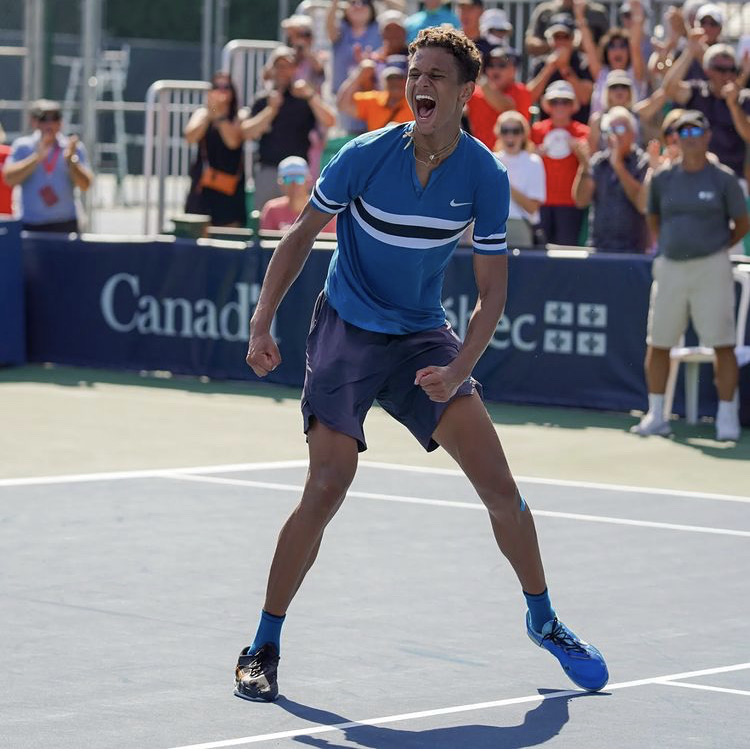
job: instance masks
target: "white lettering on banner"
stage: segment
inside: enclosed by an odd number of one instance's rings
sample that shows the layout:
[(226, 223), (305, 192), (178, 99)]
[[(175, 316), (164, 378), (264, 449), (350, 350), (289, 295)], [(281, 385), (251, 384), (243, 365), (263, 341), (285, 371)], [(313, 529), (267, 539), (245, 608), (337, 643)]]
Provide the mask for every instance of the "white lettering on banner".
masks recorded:
[[(489, 346), (496, 349), (506, 349), (510, 346), (522, 351), (532, 351), (536, 349), (537, 341), (524, 340), (521, 330), (525, 325), (535, 325), (536, 317), (532, 314), (525, 314), (518, 316), (513, 322), (505, 313), (501, 318), (495, 330), (495, 334), (491, 340)], [(458, 304), (457, 311), (453, 308), (454, 302), (453, 296), (443, 300), (443, 306), (446, 312), (446, 317), (461, 340), (465, 339), (468, 323), (473, 309), (470, 305), (470, 300), (468, 295), (463, 294), (458, 297)], [(510, 334), (510, 338), (501, 338), (497, 336)]]
[[(544, 325), (555, 325), (554, 329), (547, 327), (543, 330), (542, 351), (549, 353), (591, 356), (605, 356), (607, 347), (606, 333), (590, 330), (596, 328), (606, 329), (608, 319), (607, 304), (546, 301), (543, 310)], [(540, 336), (536, 329), (537, 317), (534, 313), (523, 313), (513, 318), (503, 314), (489, 343), (490, 348), (501, 350), (512, 348), (522, 351), (529, 352), (537, 350)], [(446, 317), (460, 338), (464, 341), (473, 308), (469, 295), (463, 294), (456, 299), (449, 297), (443, 301)], [(587, 329), (574, 330), (578, 327)]]
[[(100, 298), (100, 308), (105, 321), (110, 328), (121, 333), (136, 331), (144, 335), (221, 340), (232, 342), (247, 341), (249, 337), (249, 321), (259, 297), (260, 287), (258, 283), (235, 283), (236, 298), (219, 308), (213, 301), (203, 298), (193, 302), (187, 299), (166, 297), (160, 300), (149, 294), (141, 295), (139, 277), (126, 273), (119, 273), (110, 277), (103, 286)], [(127, 304), (128, 317), (118, 318), (115, 309), (115, 297), (118, 290)], [(276, 321), (274, 317), (271, 332), (276, 340)]]

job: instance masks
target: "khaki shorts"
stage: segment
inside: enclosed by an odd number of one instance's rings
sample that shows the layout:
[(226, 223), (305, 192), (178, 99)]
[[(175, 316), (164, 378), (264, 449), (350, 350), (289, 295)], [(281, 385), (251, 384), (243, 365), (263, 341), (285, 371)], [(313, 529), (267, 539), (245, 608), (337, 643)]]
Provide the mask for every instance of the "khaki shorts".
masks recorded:
[(736, 338), (734, 285), (731, 261), (726, 251), (721, 251), (706, 257), (677, 261), (660, 256), (654, 260), (652, 271), (653, 279), (651, 290), (647, 332), (647, 344), (664, 349), (677, 345), (691, 319), (702, 345), (711, 347), (735, 345)]

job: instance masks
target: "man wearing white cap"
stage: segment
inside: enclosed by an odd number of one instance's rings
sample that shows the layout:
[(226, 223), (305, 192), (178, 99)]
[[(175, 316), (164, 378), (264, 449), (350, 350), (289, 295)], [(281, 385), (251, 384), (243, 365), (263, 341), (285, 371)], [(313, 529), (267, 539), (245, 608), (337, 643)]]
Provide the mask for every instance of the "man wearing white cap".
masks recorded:
[[(750, 142), (750, 90), (740, 87), (738, 83), (739, 70), (733, 48), (723, 43), (714, 44), (704, 52), (699, 30), (691, 29), (688, 45), (664, 78), (662, 86), (668, 98), (682, 107), (703, 112), (711, 126), (711, 139), (708, 148), (740, 178), (744, 178), (744, 165), (747, 146)], [(701, 59), (706, 79), (682, 80), (691, 61)]]
[(552, 51), (546, 58), (539, 59), (530, 72), (532, 77), (527, 84), (533, 101), (537, 101), (551, 83), (562, 80), (571, 85), (578, 103), (578, 108), (574, 113), (574, 119), (587, 124), (590, 113), (590, 104), (593, 88), (593, 82), (586, 57), (576, 49), (580, 36), (576, 28), (574, 18), (564, 12), (550, 18), (545, 34)]
[(561, 245), (578, 245), (584, 211), (576, 207), (572, 191), (580, 161), (584, 159), (583, 145), (588, 137), (589, 128), (571, 117), (578, 106), (573, 87), (567, 81), (554, 81), (547, 89), (542, 99), (542, 108), (549, 117), (532, 125), (531, 139), (537, 146), (544, 163), (547, 184), (545, 204), (540, 208), (540, 223), (548, 242)]
[[(480, 36), (479, 41), (474, 40), (480, 50), (485, 58), (485, 60), (490, 50), (498, 46), (507, 47), (511, 47), (511, 36), (513, 28), (504, 10), (497, 8), (491, 8), (484, 11), (479, 20), (479, 26)], [(489, 48), (485, 50), (485, 45)]]
[[(278, 182), (284, 196), (271, 199), (266, 202), (262, 209), (259, 226), (261, 231), (286, 231), (294, 222), (306, 205), (309, 199), (311, 182), (311, 175), (307, 161), (303, 158), (291, 155), (280, 162), (278, 168)], [(335, 233), (335, 217), (322, 229), (322, 233)]]
[[(701, 43), (705, 52), (712, 46), (722, 42), (721, 38), (724, 21), (724, 15), (721, 9), (715, 3), (707, 3), (700, 6), (695, 13), (693, 28), (702, 30)], [(684, 80), (707, 79), (702, 63), (702, 56), (694, 58), (684, 76)]]

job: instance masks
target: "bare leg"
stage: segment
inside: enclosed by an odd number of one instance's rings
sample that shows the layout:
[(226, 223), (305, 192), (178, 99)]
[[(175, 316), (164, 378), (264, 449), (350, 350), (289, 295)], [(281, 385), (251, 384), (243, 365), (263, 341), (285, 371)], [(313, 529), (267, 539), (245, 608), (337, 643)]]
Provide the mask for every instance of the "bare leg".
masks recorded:
[(356, 471), (358, 454), (356, 440), (350, 437), (332, 430), (315, 421), (308, 433), (310, 463), (304, 490), (300, 502), (281, 529), (270, 571), (264, 608), (268, 612), (280, 616), (285, 614), (305, 575), (314, 562), (321, 542), (324, 529), (342, 503)]
[(737, 387), (739, 375), (738, 367), (734, 348), (730, 346), (715, 347), (714, 374), (714, 381), (717, 391), (719, 400), (726, 401), (732, 401)]
[(670, 364), (670, 350), (651, 346), (648, 346), (645, 361), (645, 369), (648, 389), (648, 393), (661, 395), (665, 393)]
[(497, 544), (512, 566), (524, 591), (533, 594), (542, 593), (547, 587), (532, 515), (528, 508), (520, 511), (520, 496), (495, 429), (479, 396), (474, 394), (454, 399), (446, 409), (433, 435), (434, 439), (455, 459), (465, 473), (488, 510), (493, 531)]

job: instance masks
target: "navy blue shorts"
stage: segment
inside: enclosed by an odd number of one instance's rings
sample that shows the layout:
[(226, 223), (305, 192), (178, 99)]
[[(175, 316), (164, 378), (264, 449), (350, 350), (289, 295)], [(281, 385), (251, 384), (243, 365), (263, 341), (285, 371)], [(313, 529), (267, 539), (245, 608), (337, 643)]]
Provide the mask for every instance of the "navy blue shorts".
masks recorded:
[[(309, 429), (312, 416), (327, 427), (356, 439), (360, 453), (367, 449), (363, 427), (366, 415), (375, 400), (392, 416), (404, 425), (429, 452), (439, 446), (431, 437), (448, 403), (433, 402), (414, 381), (417, 370), (431, 365), (445, 366), (455, 359), (462, 343), (448, 323), (441, 328), (402, 335), (386, 334), (365, 330), (342, 320), (321, 292), (314, 309), (306, 348), (306, 372), (302, 401), (305, 434)], [(472, 394), (476, 390), (481, 398), (481, 384), (469, 377), (458, 389), (454, 397)]]

